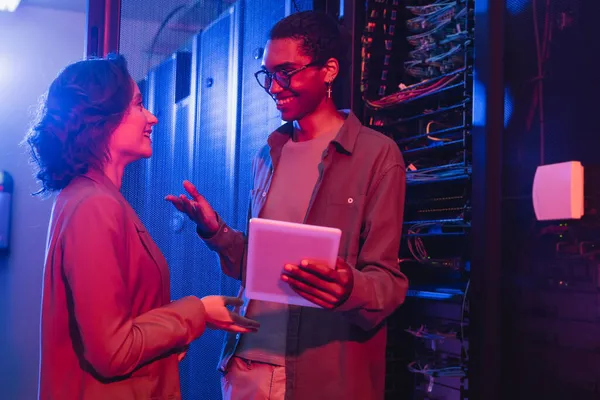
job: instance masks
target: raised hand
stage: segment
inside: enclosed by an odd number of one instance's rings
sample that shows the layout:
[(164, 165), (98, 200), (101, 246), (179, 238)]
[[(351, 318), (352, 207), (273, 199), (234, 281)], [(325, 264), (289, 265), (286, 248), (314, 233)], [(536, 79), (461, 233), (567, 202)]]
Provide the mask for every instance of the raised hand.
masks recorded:
[(183, 182), (183, 186), (192, 199), (189, 199), (186, 195), (182, 194), (179, 197), (169, 194), (164, 199), (170, 202), (180, 211), (186, 214), (191, 220), (197, 224), (201, 232), (207, 236), (212, 236), (218, 231), (219, 225), (215, 211), (205, 198), (201, 195), (199, 193), (197, 189), (191, 182), (187, 180)]

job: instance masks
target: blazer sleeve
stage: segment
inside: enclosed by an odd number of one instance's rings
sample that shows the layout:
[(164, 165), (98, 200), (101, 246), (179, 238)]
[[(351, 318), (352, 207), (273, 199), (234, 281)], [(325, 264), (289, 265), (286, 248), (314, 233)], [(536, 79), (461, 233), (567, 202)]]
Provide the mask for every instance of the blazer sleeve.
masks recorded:
[(132, 313), (132, 300), (136, 294), (129, 292), (125, 283), (129, 267), (127, 249), (127, 217), (124, 208), (117, 199), (108, 195), (93, 195), (80, 202), (62, 231), (63, 273), (67, 288), (72, 298), (72, 311), (83, 345), (83, 356), (100, 376), (109, 378), (127, 375), (144, 364), (188, 344), (203, 333), (205, 326), (205, 309), (201, 300), (192, 295), (134, 317)]

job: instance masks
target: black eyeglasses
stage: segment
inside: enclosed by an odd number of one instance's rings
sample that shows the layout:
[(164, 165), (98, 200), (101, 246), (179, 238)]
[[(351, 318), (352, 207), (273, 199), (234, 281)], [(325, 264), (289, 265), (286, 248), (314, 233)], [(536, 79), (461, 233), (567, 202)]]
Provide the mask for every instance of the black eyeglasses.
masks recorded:
[(312, 62), (294, 70), (290, 71), (281, 70), (271, 73), (265, 70), (259, 70), (254, 74), (257, 81), (261, 87), (267, 91), (269, 91), (274, 79), (283, 89), (289, 89), (291, 82), (291, 77), (296, 74), (310, 67), (316, 66), (321, 64), (316, 62)]

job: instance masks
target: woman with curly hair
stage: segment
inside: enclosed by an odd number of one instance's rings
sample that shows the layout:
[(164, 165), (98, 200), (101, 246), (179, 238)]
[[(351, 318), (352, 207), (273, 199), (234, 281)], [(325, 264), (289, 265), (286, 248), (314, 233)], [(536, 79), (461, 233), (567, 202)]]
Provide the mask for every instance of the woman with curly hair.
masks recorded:
[(178, 363), (188, 344), (200, 336), (206, 327), (244, 333), (256, 331), (258, 324), (229, 311), (226, 305), (239, 305), (239, 299), (219, 296), (196, 297), (190, 296), (171, 302), (168, 267), (165, 259), (134, 211), (119, 191), (125, 166), (138, 159), (150, 157), (152, 153), (151, 132), (158, 119), (144, 107), (139, 89), (128, 73), (123, 56), (112, 56), (108, 58), (80, 61), (67, 66), (51, 84), (36, 122), (26, 138), (41, 186), (40, 194), (57, 193), (50, 222), (43, 282), (41, 321), (41, 350), (39, 398), (63, 400), (78, 399), (126, 400), (135, 399), (180, 399)]

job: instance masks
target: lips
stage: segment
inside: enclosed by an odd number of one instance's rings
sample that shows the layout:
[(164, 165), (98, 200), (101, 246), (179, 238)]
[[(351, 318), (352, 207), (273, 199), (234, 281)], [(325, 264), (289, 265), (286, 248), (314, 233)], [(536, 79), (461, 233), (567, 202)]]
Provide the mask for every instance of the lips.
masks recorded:
[(294, 96), (289, 96), (285, 97), (279, 98), (274, 99), (276, 104), (277, 108), (281, 108), (286, 106), (290, 104), (294, 100)]

